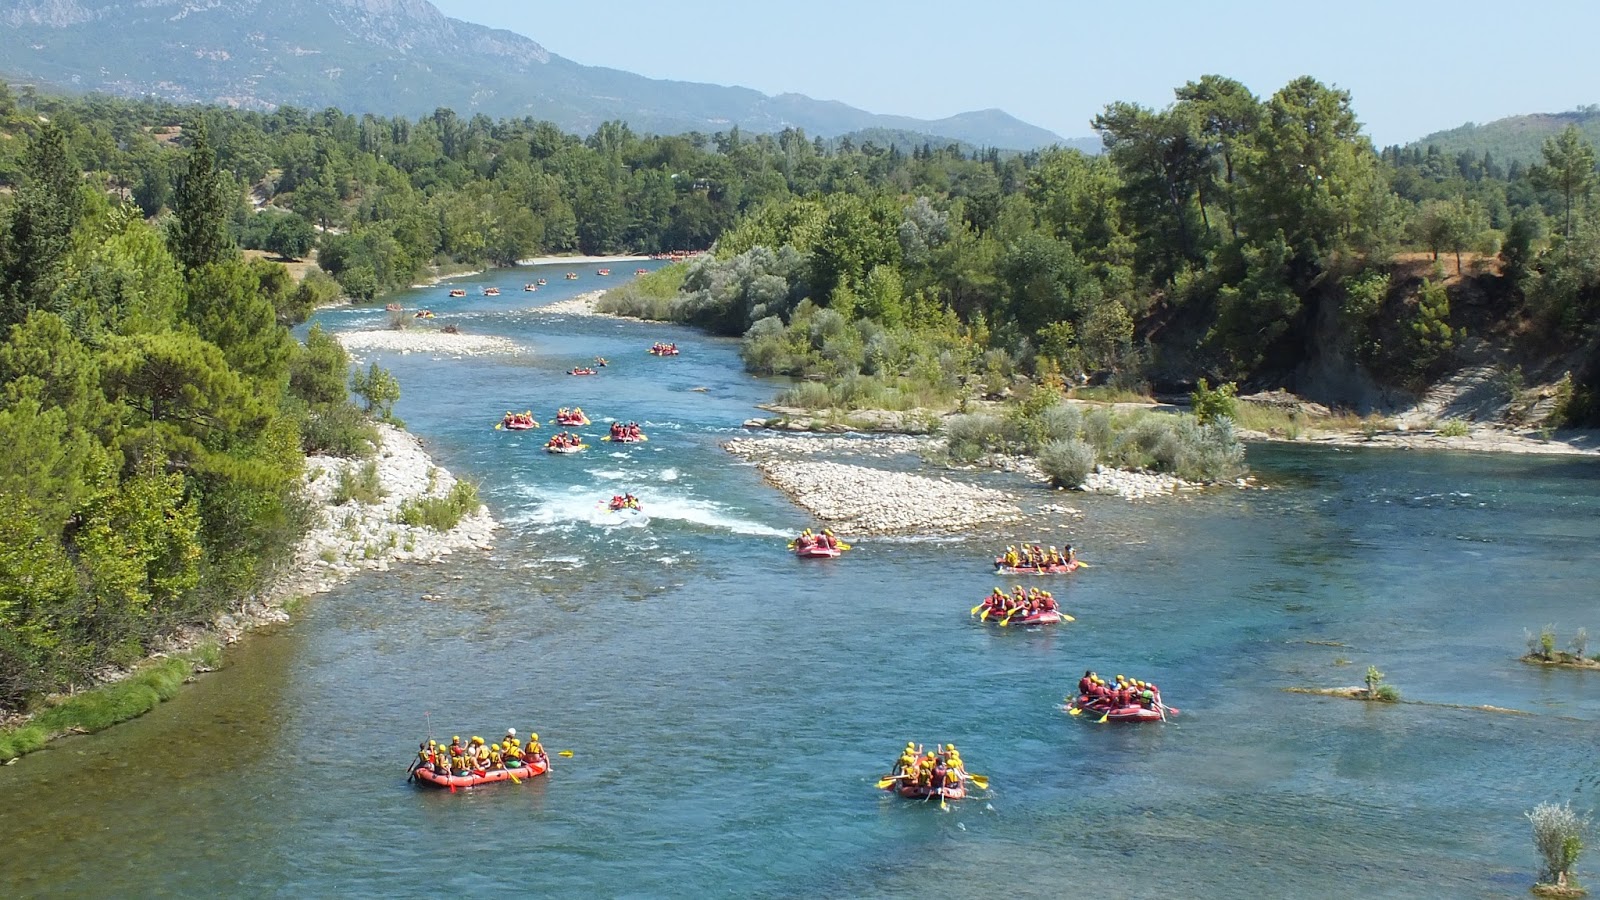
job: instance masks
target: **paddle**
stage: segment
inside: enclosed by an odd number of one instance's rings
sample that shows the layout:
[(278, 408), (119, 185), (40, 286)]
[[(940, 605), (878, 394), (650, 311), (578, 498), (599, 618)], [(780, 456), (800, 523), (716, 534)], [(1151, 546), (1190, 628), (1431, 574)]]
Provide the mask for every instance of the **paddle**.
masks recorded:
[(573, 751), (569, 750), (562, 750), (564, 751), (559, 751), (558, 755), (563, 757), (570, 758), (574, 755)]
[(499, 423), (495, 423), (494, 430), (503, 430), (503, 422)]
[(1074, 717), (1081, 716), (1083, 711), (1080, 707), (1074, 706), (1069, 709), (1068, 714)]
[(974, 783), (979, 788), (985, 790), (989, 789), (989, 780), (987, 776), (968, 773), (966, 777)]
[(897, 781), (904, 777), (903, 775), (894, 775), (882, 779), (877, 782), (875, 786), (879, 790), (887, 790)]
[(508, 776), (513, 783), (517, 785), (521, 785), (521, 782), (514, 773), (513, 774), (508, 767), (507, 772)]
[(983, 608), (985, 606), (984, 602), (974, 606), (969, 613), (969, 616), (977, 614), (979, 609)]
[(1101, 718), (1097, 720), (1096, 724), (1105, 724), (1108, 720), (1109, 711), (1107, 711)]
[(408, 770), (408, 776), (407, 783), (411, 783), (415, 778), (415, 772), (423, 760), (420, 757), (413, 762)]

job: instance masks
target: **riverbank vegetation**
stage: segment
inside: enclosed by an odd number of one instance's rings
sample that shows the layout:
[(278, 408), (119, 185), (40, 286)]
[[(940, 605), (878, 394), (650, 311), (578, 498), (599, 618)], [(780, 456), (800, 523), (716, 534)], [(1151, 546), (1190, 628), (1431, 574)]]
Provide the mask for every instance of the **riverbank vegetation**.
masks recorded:
[[(36, 123), (15, 161), (15, 191), (0, 200), (0, 496), (8, 515), (0, 519), (0, 712), (30, 709), (52, 692), (94, 682), (99, 675), (138, 663), (167, 633), (239, 602), (270, 580), (306, 527), (308, 511), (299, 491), (305, 449), (370, 454), (370, 433), (347, 400), (348, 359), (331, 338), (295, 343), (282, 323), (298, 289), (276, 264), (241, 259), (229, 232), (234, 182), (220, 171), (204, 127), (193, 130), (189, 149), (174, 160), (169, 215), (152, 225), (135, 206), (84, 183), (78, 138), (107, 123), (74, 121)], [(166, 676), (140, 676), (127, 686), (81, 701), (85, 716), (55, 710), (89, 731), (166, 690)]]
[(1531, 664), (1600, 669), (1600, 654), (1586, 656), (1588, 637), (1586, 628), (1577, 628), (1565, 649), (1558, 647), (1558, 635), (1554, 625), (1545, 625), (1537, 634), (1525, 629), (1527, 652), (1521, 657), (1522, 661)]
[(1587, 891), (1578, 885), (1573, 877), (1573, 871), (1586, 845), (1590, 824), (1589, 818), (1572, 811), (1570, 803), (1559, 805), (1545, 801), (1525, 814), (1531, 824), (1533, 841), (1541, 862), (1541, 867), (1533, 892), (1538, 895), (1552, 897), (1578, 897), (1586, 895)]
[(1175, 416), (1140, 410), (1121, 413), (1105, 407), (1086, 408), (1060, 400), (1059, 390), (1048, 384), (1031, 390), (1023, 400), (996, 411), (952, 415), (945, 423), (947, 461), (967, 465), (996, 456), (1026, 455), (1036, 457), (1041, 469), (1059, 487), (1078, 487), (1097, 466), (1167, 473), (1192, 483), (1229, 482), (1245, 474), (1244, 449), (1234, 433), (1231, 420), (1222, 415), (1206, 422), (1194, 416)]

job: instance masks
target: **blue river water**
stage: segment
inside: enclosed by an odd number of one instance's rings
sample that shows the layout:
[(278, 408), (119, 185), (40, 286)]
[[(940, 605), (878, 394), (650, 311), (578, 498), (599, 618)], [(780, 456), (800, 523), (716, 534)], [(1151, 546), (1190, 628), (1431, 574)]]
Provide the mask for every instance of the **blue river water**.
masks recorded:
[[(1600, 466), (1590, 459), (1252, 446), (1249, 459), (1265, 490), (1216, 490), (1158, 503), (1053, 493), (1002, 474), (972, 477), (1020, 493), (1027, 523), (919, 539), (864, 539), (840, 561), (800, 562), (784, 551), (785, 537), (813, 522), (720, 448), (779, 386), (742, 373), (736, 343), (658, 324), (543, 314), (531, 309), (603, 285), (588, 266), (570, 283), (562, 266), (466, 278), (468, 298), (445, 301), (443, 285), (402, 296), (470, 332), (504, 335), (529, 351), (513, 356), (370, 355), (401, 379), (398, 413), (450, 470), (474, 479), (503, 526), (492, 550), (361, 577), (305, 604), (291, 624), (256, 635), (229, 651), (226, 665), (147, 716), (96, 736), (68, 738), (0, 772), (0, 892), (8, 896), (655, 896), (1522, 897), (1537, 867), (1523, 812), (1544, 799), (1595, 805), (1600, 674), (1533, 669), (1518, 662), (1525, 628), (1600, 626)], [(1043, 631), (974, 624), (966, 612), (995, 583), (985, 561), (998, 545), (1034, 537), (1074, 544), (1094, 567), (1051, 585), (1076, 622)], [(550, 750), (570, 750), (548, 778), (452, 794), (407, 785), (404, 770), (419, 738), (500, 734), (536, 730)], [(905, 741), (953, 742), (993, 789), (944, 811), (872, 788)], [(1086, 668), (1155, 680), (1181, 713), (1165, 726), (1121, 727), (1067, 717), (1056, 706)], [(590, 413), (590, 451), (567, 458), (541, 452), (551, 428), (518, 434), (492, 430), (502, 411), (531, 409), (543, 420), (570, 404)], [(1417, 703), (1379, 706), (1284, 692), (1283, 687), (1356, 685), (1370, 663)], [(640, 496), (649, 522), (623, 525), (595, 505), (623, 490)], [(381, 327), (382, 309), (325, 310), (317, 319), (333, 330)], [(640, 421), (651, 442), (619, 448), (599, 441), (607, 419)], [(676, 340), (683, 356), (660, 360), (644, 353), (653, 340)], [(563, 374), (599, 355), (611, 364), (591, 379)], [(551, 283), (535, 295), (517, 288), (541, 274)]]

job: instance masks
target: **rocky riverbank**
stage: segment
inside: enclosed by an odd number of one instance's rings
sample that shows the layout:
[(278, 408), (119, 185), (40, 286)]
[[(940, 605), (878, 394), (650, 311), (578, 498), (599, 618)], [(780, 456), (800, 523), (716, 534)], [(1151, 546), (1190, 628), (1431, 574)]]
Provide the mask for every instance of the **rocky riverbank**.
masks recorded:
[(517, 353), (523, 349), (509, 339), (497, 336), (451, 333), (429, 329), (414, 328), (403, 330), (380, 330), (336, 332), (334, 336), (349, 353), (358, 354), (363, 351), (387, 351), (403, 353), (427, 353), (454, 358)]
[(647, 321), (633, 317), (616, 315), (597, 311), (597, 303), (606, 292), (598, 290), (584, 293), (571, 298), (546, 305), (529, 308), (525, 312), (542, 315), (557, 315), (605, 318), (627, 321)]
[(730, 453), (754, 462), (765, 478), (792, 501), (847, 536), (951, 531), (990, 522), (1018, 521), (1022, 518), (1014, 497), (1002, 491), (982, 488), (950, 480), (856, 465), (795, 458), (816, 453), (886, 458), (915, 451), (916, 439), (812, 438), (778, 438), (770, 439), (736, 439), (723, 445)]

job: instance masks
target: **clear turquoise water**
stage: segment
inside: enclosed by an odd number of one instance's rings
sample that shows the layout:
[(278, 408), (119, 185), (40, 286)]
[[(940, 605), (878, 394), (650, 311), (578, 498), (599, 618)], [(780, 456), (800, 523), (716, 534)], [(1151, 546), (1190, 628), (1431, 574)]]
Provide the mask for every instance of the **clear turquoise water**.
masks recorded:
[[(1534, 670), (1517, 662), (1524, 627), (1600, 625), (1594, 540), (1600, 536), (1600, 468), (1591, 461), (1254, 446), (1250, 459), (1270, 489), (1147, 504), (1048, 493), (996, 476), (1026, 493), (1027, 527), (937, 540), (867, 540), (837, 563), (803, 564), (784, 553), (784, 536), (809, 521), (718, 447), (776, 386), (741, 373), (735, 344), (664, 326), (519, 313), (595, 285), (558, 278), (533, 296), (515, 289), (534, 275), (501, 273), (502, 297), (441, 301), (444, 287), (417, 296), (470, 331), (506, 334), (535, 351), (524, 357), (455, 360), (381, 355), (406, 390), (397, 411), (446, 467), (478, 479), (504, 527), (493, 551), (366, 576), (310, 602), (295, 622), (230, 650), (229, 665), (146, 717), (93, 737), (67, 739), (0, 772), (0, 882), (6, 895), (185, 896), (758, 896), (1503, 897), (1524, 895), (1535, 865), (1522, 811), (1547, 798), (1593, 805), (1600, 699), (1593, 674)], [(993, 583), (983, 559), (999, 542), (1039, 534), (1068, 536), (1096, 566), (1056, 589), (1077, 623), (1052, 630), (1003, 632), (969, 623), (966, 612)], [(509, 724), (573, 753), (545, 780), (451, 795), (407, 786), (403, 770), (419, 737), (500, 733)], [(905, 740), (958, 742), (971, 769), (991, 776), (992, 794), (942, 811), (875, 792), (871, 784)], [(1183, 713), (1166, 727), (1118, 728), (1069, 719), (1054, 706), (1086, 667), (1153, 678)], [(539, 450), (549, 428), (520, 435), (491, 430), (501, 411), (575, 404), (590, 412), (598, 439), (607, 417), (645, 422), (651, 443), (557, 458)], [(1420, 705), (1383, 707), (1283, 693), (1283, 686), (1356, 684), (1372, 662), (1412, 700), (1518, 708), (1526, 717)], [(644, 527), (611, 527), (593, 504), (623, 490), (639, 494), (651, 519)], [(336, 310), (320, 318), (340, 330), (382, 320), (380, 310)], [(560, 374), (598, 354), (613, 364), (593, 379)], [(643, 353), (653, 339), (677, 340), (685, 355), (661, 361)], [(1063, 501), (1085, 512), (1077, 525), (1037, 507)]]

